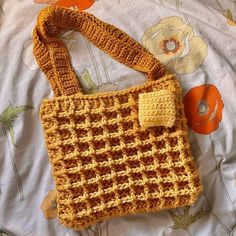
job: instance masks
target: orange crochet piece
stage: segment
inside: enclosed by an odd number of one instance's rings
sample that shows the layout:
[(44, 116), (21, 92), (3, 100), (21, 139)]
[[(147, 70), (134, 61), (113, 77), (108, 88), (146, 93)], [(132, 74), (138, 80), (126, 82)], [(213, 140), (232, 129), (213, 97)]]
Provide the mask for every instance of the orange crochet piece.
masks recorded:
[[(34, 51), (37, 61), (48, 78), (57, 97), (43, 101), (40, 112), (50, 160), (52, 164), (54, 177), (58, 194), (57, 202), (59, 218), (63, 224), (79, 230), (92, 224), (112, 217), (143, 212), (149, 212), (178, 207), (192, 204), (197, 198), (202, 189), (197, 168), (191, 154), (186, 123), (183, 110), (182, 95), (179, 83), (173, 75), (167, 75), (164, 68), (159, 61), (126, 34), (113, 26), (100, 21), (88, 13), (55, 7), (48, 7), (40, 13), (34, 33)], [(69, 61), (69, 57), (64, 45), (57, 38), (59, 32), (66, 28), (72, 28), (81, 32), (93, 43), (119, 61), (135, 69), (148, 74), (148, 83), (121, 91), (89, 95), (83, 95), (77, 79)], [(162, 104), (158, 109), (166, 108), (166, 104), (170, 104), (175, 111), (170, 110), (167, 115), (171, 117), (167, 126), (159, 126), (158, 120), (155, 116), (156, 127), (140, 127), (139, 112), (139, 99), (143, 94), (154, 93), (152, 102), (157, 101)], [(165, 91), (171, 99), (167, 101), (159, 98), (158, 91)]]

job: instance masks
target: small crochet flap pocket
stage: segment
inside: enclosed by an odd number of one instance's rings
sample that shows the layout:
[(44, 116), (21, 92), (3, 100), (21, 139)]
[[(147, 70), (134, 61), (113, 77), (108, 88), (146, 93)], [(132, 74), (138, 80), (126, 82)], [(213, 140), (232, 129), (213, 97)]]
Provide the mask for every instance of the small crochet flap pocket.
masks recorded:
[(171, 127), (174, 125), (176, 116), (175, 97), (175, 96), (172, 92), (165, 89), (161, 89), (161, 90), (153, 92), (139, 94), (139, 121), (141, 126), (144, 127), (151, 127), (160, 126)]

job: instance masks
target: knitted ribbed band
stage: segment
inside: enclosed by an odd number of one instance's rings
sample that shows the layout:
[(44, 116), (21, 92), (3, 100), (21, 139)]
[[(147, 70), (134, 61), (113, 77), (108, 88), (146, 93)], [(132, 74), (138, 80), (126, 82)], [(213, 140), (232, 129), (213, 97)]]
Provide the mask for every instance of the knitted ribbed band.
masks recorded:
[(148, 52), (137, 42), (121, 30), (113, 26), (99, 20), (89, 13), (77, 11), (69, 9), (56, 7), (46, 7), (39, 15), (36, 28), (34, 29), (33, 36), (34, 45), (33, 50), (38, 63), (47, 77), (56, 96), (74, 94), (82, 91), (75, 73), (70, 63), (68, 52), (63, 42), (57, 38), (61, 31), (65, 29), (73, 29), (78, 31), (96, 46), (104, 51), (118, 61), (134, 69), (148, 74), (148, 80), (155, 80), (161, 77), (165, 74), (165, 69), (163, 65)]

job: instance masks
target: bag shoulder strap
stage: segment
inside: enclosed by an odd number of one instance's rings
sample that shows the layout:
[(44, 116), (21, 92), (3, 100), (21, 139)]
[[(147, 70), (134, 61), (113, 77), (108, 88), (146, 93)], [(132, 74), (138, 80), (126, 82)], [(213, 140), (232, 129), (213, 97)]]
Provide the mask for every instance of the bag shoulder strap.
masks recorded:
[(138, 71), (143, 72), (148, 74), (148, 80), (155, 80), (166, 74), (164, 66), (137, 42), (124, 32), (114, 26), (101, 21), (89, 13), (63, 8), (52, 6), (43, 9), (40, 13), (38, 17), (36, 26), (33, 32), (33, 51), (37, 62), (46, 76), (53, 90), (55, 96), (66, 95), (70, 95), (76, 93), (82, 93), (82, 88), (71, 65), (68, 53), (64, 43), (58, 38), (61, 32), (66, 29), (70, 29), (78, 31), (96, 46), (118, 61)]

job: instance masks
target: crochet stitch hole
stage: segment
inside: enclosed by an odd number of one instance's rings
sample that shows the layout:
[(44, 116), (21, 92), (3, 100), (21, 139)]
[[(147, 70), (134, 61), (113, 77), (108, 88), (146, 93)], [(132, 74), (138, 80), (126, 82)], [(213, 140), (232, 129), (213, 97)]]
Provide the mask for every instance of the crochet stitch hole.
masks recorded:
[(148, 157), (143, 157), (142, 156), (141, 161), (144, 163), (148, 166), (153, 164), (154, 160), (155, 159), (151, 156), (146, 156)]
[(156, 141), (156, 145), (157, 149), (161, 149), (165, 147), (165, 141), (163, 140), (159, 140), (161, 141)]
[(82, 165), (87, 165), (92, 163), (92, 157), (90, 156), (81, 156), (80, 159)]
[(69, 139), (71, 135), (70, 131), (69, 131), (66, 129), (59, 129), (59, 133), (60, 135), (63, 139), (64, 140)]
[(174, 126), (170, 128), (168, 128), (170, 133), (172, 133), (176, 132), (176, 127)]
[(113, 119), (117, 117), (117, 112), (115, 111), (109, 111), (111, 112), (107, 111), (106, 110), (105, 116), (109, 119)]
[(131, 110), (129, 106), (128, 108), (124, 108), (120, 110), (121, 114), (123, 118), (129, 116), (131, 114)]
[(90, 197), (89, 202), (92, 208), (97, 206), (101, 204), (101, 199), (97, 197), (95, 198), (91, 198)]
[(142, 210), (146, 205), (146, 201), (138, 200), (137, 199), (136, 204), (138, 211), (139, 209)]
[(121, 96), (119, 97), (118, 98), (119, 102), (122, 104), (123, 104), (128, 102), (128, 96)]
[(80, 212), (85, 210), (85, 204), (80, 202), (78, 203), (76, 203), (76, 208), (75, 209), (77, 213), (81, 213)]
[(74, 197), (77, 197), (75, 198), (82, 196), (84, 193), (83, 187), (77, 187), (72, 190)]
[(78, 115), (80, 116), (76, 116), (75, 119), (75, 123), (77, 124), (81, 124), (85, 123), (85, 121), (86, 117), (83, 115)]
[(73, 159), (67, 159), (64, 161), (66, 166), (68, 169), (77, 167), (78, 165), (78, 163)]
[(113, 207), (112, 205), (114, 205), (115, 203), (114, 201), (109, 202), (110, 204), (113, 204), (111, 205), (112, 207), (111, 207), (107, 209), (108, 215), (111, 216), (115, 214), (115, 215), (119, 215), (119, 212), (120, 212), (120, 208), (119, 208), (116, 206)]
[(116, 160), (119, 159), (123, 157), (122, 151), (118, 150), (117, 151), (113, 151), (112, 150), (111, 155), (115, 161)]
[(173, 189), (174, 185), (173, 184), (169, 182), (164, 182), (166, 183), (162, 183), (162, 185), (163, 189), (168, 190)]
[(126, 165), (124, 164), (115, 164), (114, 163), (113, 168), (116, 173), (123, 171), (127, 170), (126, 169)]
[(107, 153), (104, 153), (100, 154), (96, 154), (95, 156), (96, 162), (100, 163), (105, 162), (109, 161), (108, 160), (108, 154)]
[(110, 141), (111, 146), (116, 146), (120, 145), (120, 141), (119, 138), (111, 138)]
[(150, 86), (148, 89), (147, 87), (146, 93), (153, 92), (154, 92)]
[(98, 190), (98, 186), (95, 182), (95, 184), (86, 184), (85, 187), (86, 191), (87, 189), (88, 194), (92, 194), (97, 192)]
[(95, 123), (101, 121), (102, 117), (103, 116), (97, 113), (92, 113), (94, 114), (90, 114), (90, 117), (91, 121)]
[(76, 183), (81, 181), (81, 174), (77, 173), (68, 173), (66, 174), (67, 176), (71, 181), (71, 183)]
[(77, 129), (76, 131), (79, 137), (87, 136), (88, 133), (87, 130), (83, 129)]
[(136, 142), (135, 141), (135, 137), (131, 136), (124, 136), (123, 138), (125, 143), (127, 144), (132, 143)]
[(174, 167), (173, 169), (175, 174), (178, 176), (183, 175), (181, 174), (185, 173), (185, 169), (182, 165), (181, 167)]
[(147, 178), (156, 178), (156, 171), (145, 171), (145, 174)]
[[(139, 97), (139, 94), (137, 93), (132, 93), (131, 96), (134, 101), (138, 101)], [(147, 92), (149, 92), (149, 89), (147, 89)], [(151, 88), (151, 90), (152, 90), (152, 89)]]
[(187, 181), (181, 181), (177, 183), (178, 187), (178, 190), (181, 190), (186, 188), (187, 185), (188, 187), (189, 182)]
[(106, 143), (102, 140), (98, 140), (100, 141), (94, 141), (93, 145), (94, 143), (94, 148), (97, 149), (101, 149), (105, 148)]
[(65, 145), (64, 144), (63, 149), (64, 154), (69, 154), (73, 152), (74, 151), (74, 147), (71, 145)]
[(95, 177), (96, 177), (96, 172), (94, 170), (88, 169), (89, 170), (84, 170), (83, 173), (84, 178), (87, 180), (91, 179)]
[(188, 143), (188, 139), (186, 137), (182, 136), (182, 140), (184, 144), (187, 143)]
[(151, 199), (150, 198), (149, 203), (151, 209), (155, 208), (161, 204), (161, 200), (159, 199)]
[(71, 221), (70, 216), (69, 218), (67, 211), (68, 213), (69, 207), (67, 205), (63, 204), (61, 204), (60, 207), (60, 211), (57, 213), (60, 215), (64, 215), (65, 217), (65, 222), (66, 222), (70, 223), (70, 219)]
[(96, 127), (98, 128), (92, 128), (92, 131), (94, 136), (101, 135), (103, 134), (103, 129), (100, 127)]
[(149, 139), (149, 132), (143, 131), (145, 132), (140, 132), (139, 136), (142, 141)]
[(189, 170), (190, 172), (194, 172), (196, 170), (195, 163), (191, 161), (188, 161), (187, 166), (188, 164)]
[(133, 160), (128, 160), (128, 162), (127, 163), (130, 168), (135, 168), (140, 167), (140, 165), (139, 161), (135, 160), (131, 161)]
[(65, 117), (57, 117), (57, 122), (58, 120), (59, 125), (69, 124), (70, 123), (70, 119)]
[(157, 158), (159, 163), (165, 163), (167, 158), (167, 156), (164, 152), (163, 154), (159, 153), (158, 155), (157, 153)]
[(170, 171), (171, 170), (164, 168), (166, 169), (162, 168), (159, 168), (158, 171), (159, 175), (163, 178), (167, 177)]
[(82, 151), (83, 152), (88, 150), (89, 148), (89, 144), (87, 143), (79, 143), (79, 146), (78, 144), (80, 151)]
[(132, 178), (134, 181), (137, 180), (142, 180), (142, 174), (140, 173), (132, 173), (130, 174)]
[(101, 182), (100, 182), (104, 189), (112, 188), (113, 186), (113, 181), (110, 179), (106, 180), (101, 180)]
[(190, 157), (191, 155), (191, 151), (187, 149), (184, 150), (185, 155), (184, 155), (186, 159)]
[(159, 191), (159, 185), (154, 183), (150, 183), (148, 184), (147, 185), (149, 194), (150, 193), (154, 193), (158, 191)]
[(135, 195), (142, 195), (140, 194), (144, 193), (144, 186), (140, 185), (134, 185), (132, 188), (135, 193)]
[(194, 178), (193, 183), (194, 181), (194, 186), (198, 186), (197, 187), (201, 186), (201, 184), (199, 176), (198, 175)]
[(127, 175), (124, 175), (120, 176), (116, 176), (116, 181), (121, 184), (124, 184), (129, 182), (129, 179)]
[(158, 136), (163, 134), (166, 129), (163, 127), (154, 127), (152, 128), (153, 130), (152, 129), (153, 135)]
[(123, 203), (122, 205), (122, 209), (125, 211), (131, 211), (133, 208), (133, 204), (131, 203)]
[(108, 129), (110, 133), (117, 133), (118, 131), (118, 125), (116, 124), (112, 124), (114, 125), (107, 125), (107, 129)]
[(130, 189), (128, 188), (124, 189), (118, 189), (117, 192), (120, 198), (124, 198), (130, 195)]
[(112, 174), (111, 173), (111, 168), (107, 166), (98, 166), (97, 169), (101, 176), (108, 175)]
[(173, 162), (175, 163), (179, 161), (180, 160), (179, 155), (180, 157), (180, 152), (178, 151), (172, 151), (174, 152), (169, 152), (169, 154), (171, 157)]
[(114, 200), (115, 198), (115, 193), (113, 192), (109, 192), (111, 193), (106, 193), (103, 195), (104, 203), (107, 203)]
[(167, 208), (168, 207), (172, 206), (174, 201), (175, 201), (175, 197), (165, 197), (164, 200), (164, 204)]
[(135, 148), (126, 148), (126, 153), (127, 151), (128, 155), (132, 156), (137, 155), (137, 149)]
[(169, 143), (171, 147), (175, 147), (176, 145), (177, 143), (178, 145), (178, 141), (177, 137), (170, 137), (169, 139)]
[(145, 145), (141, 145), (141, 147), (140, 147), (142, 151), (142, 152), (146, 152), (151, 150), (152, 146), (150, 143)]

